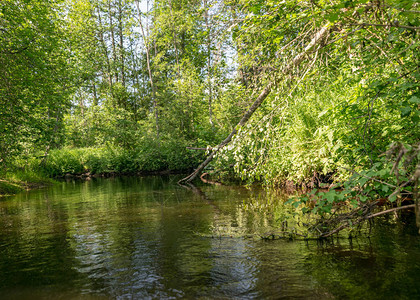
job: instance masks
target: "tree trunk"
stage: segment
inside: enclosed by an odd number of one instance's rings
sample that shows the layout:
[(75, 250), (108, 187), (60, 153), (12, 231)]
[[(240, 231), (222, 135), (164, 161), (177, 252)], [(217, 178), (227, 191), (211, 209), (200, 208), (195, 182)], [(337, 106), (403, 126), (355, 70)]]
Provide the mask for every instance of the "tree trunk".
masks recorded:
[(109, 21), (111, 37), (111, 42), (113, 54), (113, 64), (114, 68), (113, 72), (115, 77), (115, 82), (118, 82), (118, 74), (115, 69), (115, 65), (117, 61), (116, 52), (115, 38), (114, 31), (113, 18), (112, 13), (112, 9), (111, 2), (112, 1), (108, 0), (108, 7)]
[(146, 59), (149, 77), (150, 87), (151, 85), (152, 93), (153, 108), (155, 115), (155, 120), (156, 132), (158, 140), (159, 140), (159, 117), (157, 108), (156, 91), (154, 83), (153, 78), (150, 62), (150, 50), (148, 41), (148, 37), (145, 36), (144, 30), (141, 19), (141, 11), (139, 5), (139, 1), (137, 0), (136, 3), (137, 8), (138, 12), (139, 23), (141, 30), (146, 52)]
[[(274, 83), (270, 82), (264, 89), (257, 98), (245, 114), (237, 125), (233, 130), (217, 147), (213, 148), (213, 150), (202, 164), (192, 173), (188, 176), (180, 180), (178, 183), (187, 182), (191, 182), (211, 161), (216, 153), (232, 140), (233, 137), (242, 126), (246, 124), (246, 123), (270, 93)], [(283, 72), (284, 75), (288, 74), (292, 69), (294, 67), (300, 64), (304, 59), (305, 55), (306, 55), (313, 51), (314, 47), (325, 37), (331, 24), (328, 23), (318, 31), (303, 52), (296, 56), (289, 65), (287, 65)]]
[(124, 53), (123, 34), (123, 29), (122, 14), (123, 16), (121, 0), (119, 0), (118, 5), (118, 19), (119, 39), (120, 57), (120, 61), (121, 67), (120, 65), (121, 74), (121, 78), (122, 84), (125, 88), (125, 69), (124, 62), (125, 64), (124, 57)]
[(419, 235), (420, 233), (420, 204), (419, 193), (420, 173), (420, 163), (418, 166), (417, 164), (416, 170), (413, 177), (414, 187), (413, 197), (415, 202), (415, 210), (416, 220), (416, 224), (419, 229)]
[[(136, 89), (137, 93), (137, 95), (136, 99), (139, 99), (140, 93), (140, 84), (139, 73), (137, 63), (137, 57), (135, 57), (134, 52), (132, 48), (132, 45), (130, 45), (131, 58), (132, 60), (134, 71), (133, 77), (134, 76), (133, 82), (134, 80), (134, 85)], [(140, 106), (140, 102), (141, 101), (138, 100), (134, 101), (134, 116), (136, 122), (138, 119), (138, 107)]]
[(102, 23), (101, 12), (98, 4), (97, 8), (99, 25), (99, 36), (106, 58), (107, 67), (108, 79), (108, 83), (112, 91), (112, 88), (113, 84), (112, 79), (111, 68), (110, 63), (107, 46), (105, 42), (103, 31), (103, 25)]
[(98, 100), (96, 86), (95, 82), (92, 83), (93, 95), (93, 105), (96, 106), (98, 105)]
[[(180, 73), (179, 58), (177, 46), (177, 39), (175, 30), (175, 26), (172, 27), (173, 40), (174, 50), (175, 50), (176, 62), (178, 74), (178, 76), (179, 78), (181, 74)], [(174, 19), (173, 16), (172, 8), (172, 4), (171, 0), (169, 1), (170, 11), (170, 15), (172, 20)]]
[(212, 126), (214, 125), (213, 122), (212, 101), (212, 93), (211, 74), (212, 76), (211, 67), (211, 30), (209, 22), (209, 9), (207, 6), (207, 0), (203, 0), (205, 19), (206, 28), (207, 32), (207, 73), (208, 95), (208, 103), (209, 117), (209, 121)]

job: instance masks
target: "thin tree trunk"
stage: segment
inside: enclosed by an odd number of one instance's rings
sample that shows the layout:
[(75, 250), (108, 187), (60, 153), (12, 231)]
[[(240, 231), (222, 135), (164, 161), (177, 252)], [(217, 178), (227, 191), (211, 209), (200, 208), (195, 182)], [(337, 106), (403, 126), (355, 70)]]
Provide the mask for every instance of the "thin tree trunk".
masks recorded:
[[(213, 148), (213, 150), (202, 164), (192, 173), (188, 176), (180, 180), (178, 183), (187, 182), (191, 182), (211, 161), (216, 153), (232, 140), (233, 137), (242, 126), (246, 124), (246, 123), (263, 102), (270, 93), (274, 83), (270, 82), (263, 90), (233, 130), (217, 147)], [(303, 52), (296, 56), (289, 65), (287, 65), (283, 72), (286, 76), (292, 69), (294, 67), (300, 64), (308, 53), (312, 52), (316, 45), (327, 35), (330, 24), (328, 23), (318, 31)]]
[(96, 86), (95, 82), (94, 81), (92, 85), (93, 91), (93, 105), (96, 106), (98, 105), (98, 100)]
[[(58, 130), (60, 118), (60, 113), (59, 108), (56, 115), (56, 117), (53, 132), (45, 149), (45, 151), (42, 159), (40, 164), (43, 165), (45, 164), (49, 153), (50, 148), (56, 133)], [(49, 116), (49, 113), (48, 114)]]
[(78, 92), (80, 98), (79, 101), (80, 113), (83, 120), (84, 118), (84, 111), (85, 107), (84, 102), (83, 95), (80, 90), (80, 88)]
[(121, 1), (123, 0), (119, 0), (118, 5), (118, 19), (119, 25), (118, 23), (119, 33), (119, 40), (120, 38), (119, 46), (120, 50), (121, 76), (122, 85), (125, 87), (125, 67), (124, 62), (125, 64), (124, 57), (124, 52), (123, 35), (123, 31), (122, 14), (123, 16), (122, 10), (122, 6)]
[[(137, 62), (137, 56), (136, 58), (131, 44), (130, 46), (131, 58), (133, 63), (134, 73), (132, 76), (134, 76), (134, 78), (133, 80), (135, 84), (134, 85), (137, 91), (137, 95), (136, 99), (138, 99), (140, 95), (140, 82), (138, 69)], [(134, 113), (135, 121), (137, 121), (138, 115), (138, 108), (139, 104), (137, 100), (134, 103)]]
[(156, 132), (158, 140), (159, 140), (159, 117), (157, 108), (156, 91), (153, 79), (152, 72), (150, 64), (150, 52), (148, 40), (148, 37), (145, 36), (144, 30), (141, 19), (141, 11), (139, 6), (139, 2), (140, 1), (136, 0), (136, 4), (138, 12), (139, 23), (141, 30), (146, 52), (146, 59), (149, 77), (149, 80), (152, 91), (152, 94), (153, 108), (155, 116), (155, 120)]
[(419, 235), (420, 233), (420, 204), (419, 193), (420, 173), (420, 165), (419, 163), (416, 167), (416, 170), (413, 177), (414, 187), (413, 197), (415, 202), (415, 210), (416, 220), (416, 224), (419, 229)]
[[(111, 2), (112, 1), (108, 0), (108, 9), (110, 29), (111, 37), (111, 42), (113, 54), (113, 63), (114, 69), (115, 69), (115, 65), (117, 61), (116, 52), (115, 37), (114, 32), (114, 28), (112, 14), (112, 9)], [(118, 82), (118, 74), (116, 70), (115, 70), (114, 71), (115, 81)]]
[[(179, 59), (177, 45), (177, 40), (175, 30), (175, 26), (172, 27), (173, 39), (173, 43), (175, 52), (177, 68), (178, 72), (178, 76), (180, 76), (180, 72)], [(171, 19), (173, 20), (172, 4), (171, 0), (169, 1), (170, 11)]]
[(103, 31), (103, 27), (99, 5), (97, 7), (98, 15), (98, 19), (100, 27), (99, 36), (102, 46), (104, 50), (104, 53), (106, 57), (107, 68), (108, 78), (108, 82), (111, 89), (112, 90), (113, 83), (112, 80), (111, 68), (110, 63), (107, 46), (105, 42)]
[(209, 117), (209, 121), (212, 126), (214, 125), (213, 122), (212, 101), (212, 89), (211, 78), (212, 74), (211, 69), (211, 29), (209, 23), (209, 9), (207, 6), (207, 0), (204, 0), (203, 2), (205, 13), (205, 21), (207, 32), (207, 73), (208, 93), (208, 101)]

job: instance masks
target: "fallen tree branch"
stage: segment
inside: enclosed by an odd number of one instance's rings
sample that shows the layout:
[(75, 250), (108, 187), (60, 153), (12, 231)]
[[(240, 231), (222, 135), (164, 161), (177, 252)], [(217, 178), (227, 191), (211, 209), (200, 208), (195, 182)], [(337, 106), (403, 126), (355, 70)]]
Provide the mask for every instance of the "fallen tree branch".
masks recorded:
[(390, 209), (373, 214), (367, 216), (365, 219), (369, 219), (375, 217), (392, 212), (404, 209), (413, 208), (415, 207), (415, 204), (409, 204), (411, 205), (407, 205)]
[[(238, 123), (230, 134), (217, 146), (212, 149), (212, 151), (203, 163), (200, 164), (195, 171), (188, 176), (178, 181), (178, 183), (187, 182), (191, 182), (212, 160), (217, 152), (230, 142), (234, 136), (242, 126), (246, 124), (253, 114), (259, 107), (267, 97), (270, 93), (274, 83), (270, 81), (266, 86), (261, 92), (257, 98)], [(327, 34), (331, 25), (332, 24), (328, 23), (318, 31), (314, 36), (309, 44), (305, 47), (304, 51), (297, 55), (292, 61), (283, 71), (284, 75), (288, 74), (292, 69), (294, 67), (300, 64), (304, 59), (306, 55), (312, 52), (315, 47)]]
[(404, 209), (413, 208), (415, 208), (415, 204), (410, 204), (412, 205), (407, 205), (390, 209), (373, 214), (372, 214), (362, 217), (356, 221), (351, 223), (352, 224), (348, 223), (344, 224), (333, 230), (325, 233), (322, 233), (320, 237), (324, 238), (332, 235), (350, 226), (351, 225), (356, 225), (366, 220), (382, 215)]

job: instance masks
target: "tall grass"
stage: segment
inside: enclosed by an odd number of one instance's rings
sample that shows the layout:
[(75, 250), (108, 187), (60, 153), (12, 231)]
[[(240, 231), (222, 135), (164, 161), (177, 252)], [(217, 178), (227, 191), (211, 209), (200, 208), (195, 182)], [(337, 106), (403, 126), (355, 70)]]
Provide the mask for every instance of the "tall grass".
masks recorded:
[(24, 168), (14, 168), (7, 171), (3, 171), (0, 175), (0, 195), (12, 195), (22, 191), (26, 189), (34, 187), (38, 187), (50, 185), (56, 182), (52, 179), (47, 177), (38, 169), (31, 166), (27, 166)]
[(51, 178), (62, 177), (68, 175), (81, 175), (86, 173), (95, 174), (132, 174), (165, 171), (188, 171), (196, 166), (203, 158), (203, 153), (187, 150), (188, 142), (171, 138), (167, 138), (158, 142), (153, 139), (142, 139), (135, 146), (128, 149), (109, 144), (103, 146), (78, 148), (67, 147), (51, 150), (46, 159), (39, 156), (23, 156), (16, 159), (14, 164), (0, 171), (0, 195), (12, 195), (29, 188), (53, 184), (55, 181)]
[(61, 177), (67, 174), (77, 175), (89, 172), (91, 174), (100, 174), (113, 173), (124, 174), (161, 171), (167, 170), (174, 171), (184, 171), (195, 167), (201, 158), (200, 153), (195, 153), (187, 150), (184, 144), (171, 140), (160, 144), (154, 141), (150, 140), (145, 142), (140, 146), (133, 149), (126, 149), (119, 147), (109, 145), (100, 147), (76, 148), (65, 148), (52, 150), (44, 163), (40, 167), (43, 174), (50, 177)]

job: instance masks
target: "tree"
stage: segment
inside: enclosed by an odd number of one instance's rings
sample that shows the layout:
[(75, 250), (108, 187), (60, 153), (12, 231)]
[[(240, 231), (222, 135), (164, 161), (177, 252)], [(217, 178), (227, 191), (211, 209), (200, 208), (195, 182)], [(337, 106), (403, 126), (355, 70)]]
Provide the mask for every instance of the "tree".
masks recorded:
[(0, 98), (0, 130), (2, 134), (0, 138), (0, 159), (3, 167), (8, 167), (19, 154), (33, 152), (57, 143), (64, 113), (69, 103), (69, 95), (71, 91), (71, 82), (72, 78), (69, 74), (69, 70), (66, 57), (68, 53), (62, 38), (65, 34), (62, 22), (59, 17), (62, 12), (60, 1), (33, 1), (29, 3), (22, 1), (11, 1), (7, 0), (0, 3)]

